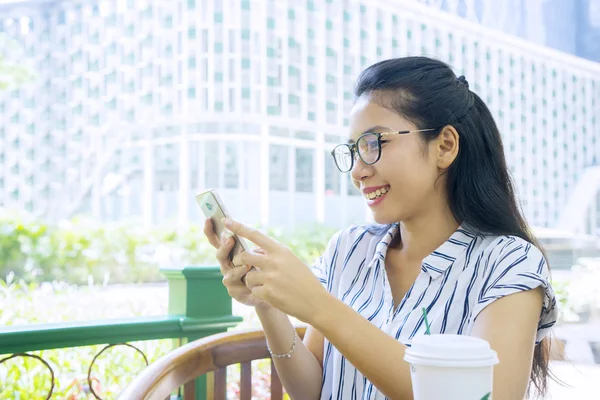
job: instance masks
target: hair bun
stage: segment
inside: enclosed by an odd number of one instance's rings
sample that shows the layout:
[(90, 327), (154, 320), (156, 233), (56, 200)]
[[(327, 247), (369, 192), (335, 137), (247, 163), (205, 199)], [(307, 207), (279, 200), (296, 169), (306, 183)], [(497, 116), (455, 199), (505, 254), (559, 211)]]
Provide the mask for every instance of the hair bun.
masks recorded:
[(469, 88), (469, 84), (464, 75), (460, 75), (457, 79), (456, 78), (457, 82), (464, 84), (467, 88), (467, 89)]

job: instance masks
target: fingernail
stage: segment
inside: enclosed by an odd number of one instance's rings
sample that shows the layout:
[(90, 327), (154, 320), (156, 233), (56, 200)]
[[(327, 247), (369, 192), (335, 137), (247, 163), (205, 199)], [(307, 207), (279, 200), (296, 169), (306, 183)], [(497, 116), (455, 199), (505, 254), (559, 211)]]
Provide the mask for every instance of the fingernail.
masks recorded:
[(223, 218), (222, 221), (225, 226), (229, 228), (232, 224), (231, 220), (227, 218)]

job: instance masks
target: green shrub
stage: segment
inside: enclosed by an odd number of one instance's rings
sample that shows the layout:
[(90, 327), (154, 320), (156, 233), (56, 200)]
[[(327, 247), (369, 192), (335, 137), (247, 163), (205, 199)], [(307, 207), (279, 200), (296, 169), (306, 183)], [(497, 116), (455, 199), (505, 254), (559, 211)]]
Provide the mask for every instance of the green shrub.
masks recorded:
[[(134, 223), (105, 223), (83, 218), (77, 218), (54, 225), (48, 225), (27, 216), (5, 213), (0, 215), (0, 277), (5, 277), (12, 271), (17, 281), (34, 282), (61, 281), (78, 284), (93, 282), (130, 283), (159, 281), (164, 279), (159, 272), (160, 267), (178, 265), (216, 264), (215, 252), (203, 235), (201, 225), (191, 225), (187, 228), (157, 227), (145, 229)], [(276, 230), (267, 230), (268, 234), (290, 247), (306, 264), (311, 264), (322, 252), (334, 230), (317, 225), (301, 229), (291, 234)]]

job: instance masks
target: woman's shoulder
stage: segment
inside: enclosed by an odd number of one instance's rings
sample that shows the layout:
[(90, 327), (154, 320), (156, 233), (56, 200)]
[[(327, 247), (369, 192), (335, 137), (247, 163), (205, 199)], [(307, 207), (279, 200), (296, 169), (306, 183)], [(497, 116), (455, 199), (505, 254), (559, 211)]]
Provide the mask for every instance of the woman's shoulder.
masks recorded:
[(538, 258), (544, 258), (542, 250), (529, 240), (515, 235), (482, 235), (482, 248), (485, 253), (504, 256), (513, 255), (526, 256)]
[(512, 235), (490, 236), (484, 237), (482, 242), (483, 252), (479, 257), (474, 267), (479, 279), (478, 289), (471, 292), (475, 305), (472, 312), (472, 321), (488, 305), (501, 298), (514, 293), (541, 288), (544, 294), (542, 313), (538, 325), (538, 332), (536, 338), (536, 343), (542, 340), (549, 328), (553, 326), (556, 321), (558, 311), (556, 297), (551, 285), (550, 270), (543, 253), (541, 249), (525, 238)]
[(509, 269), (513, 273), (535, 273), (545, 276), (549, 273), (547, 262), (543, 251), (532, 242), (524, 238), (514, 235), (501, 235), (495, 236), (492, 235), (488, 236), (483, 236), (480, 255), (486, 270), (489, 274), (506, 274)]

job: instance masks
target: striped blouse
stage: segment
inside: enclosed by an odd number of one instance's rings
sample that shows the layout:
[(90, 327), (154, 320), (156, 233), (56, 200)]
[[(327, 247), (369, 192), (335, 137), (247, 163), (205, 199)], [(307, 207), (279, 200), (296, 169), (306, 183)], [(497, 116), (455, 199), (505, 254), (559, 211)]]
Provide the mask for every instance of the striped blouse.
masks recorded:
[[(391, 290), (385, 270), (385, 258), (389, 243), (399, 232), (399, 224), (393, 224), (386, 228), (354, 226), (335, 234), (325, 251), (312, 268), (315, 274), (329, 292), (347, 304), (375, 325), (409, 347), (414, 335), (424, 334), (425, 328), (421, 308), (426, 307), (431, 333), (470, 334), (476, 317), (485, 307), (503, 296), (541, 286), (545, 293), (542, 310), (539, 321), (536, 342), (541, 341), (558, 318), (555, 296), (549, 282), (549, 271), (541, 251), (525, 240), (512, 236), (483, 236), (461, 227), (441, 246), (423, 260), (420, 274), (395, 310)], [(324, 348), (322, 391), (321, 399), (384, 399), (383, 395), (325, 339)]]

